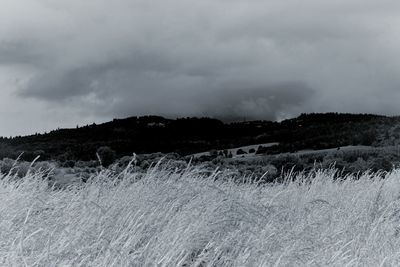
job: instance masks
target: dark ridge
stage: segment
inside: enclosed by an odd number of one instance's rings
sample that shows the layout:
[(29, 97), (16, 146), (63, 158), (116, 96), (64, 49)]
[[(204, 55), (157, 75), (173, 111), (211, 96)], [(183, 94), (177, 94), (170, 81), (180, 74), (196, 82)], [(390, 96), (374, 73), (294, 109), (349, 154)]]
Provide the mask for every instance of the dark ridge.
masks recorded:
[(131, 117), (124, 119), (117, 119), (101, 124), (95, 124), (69, 129), (58, 129), (48, 133), (12, 138), (0, 138), (0, 158), (9, 157), (14, 158), (24, 151), (23, 159), (31, 160), (39, 154), (43, 160), (51, 159), (60, 161), (73, 160), (91, 160), (96, 159), (96, 152), (98, 148), (106, 146), (113, 149), (118, 157), (127, 155), (159, 152), (167, 153), (172, 152), (185, 155), (216, 149), (223, 149), (241, 146), (273, 142), (279, 142), (279, 145), (266, 150), (265, 153), (272, 153), (291, 152), (303, 149), (321, 149), (349, 145), (371, 145), (376, 146), (398, 144), (400, 139), (400, 119), (396, 117), (388, 117), (370, 114), (310, 113), (312, 114), (302, 114), (298, 117), (280, 122), (264, 121), (254, 121), (227, 123), (211, 118), (189, 118), (169, 119), (158, 116)]

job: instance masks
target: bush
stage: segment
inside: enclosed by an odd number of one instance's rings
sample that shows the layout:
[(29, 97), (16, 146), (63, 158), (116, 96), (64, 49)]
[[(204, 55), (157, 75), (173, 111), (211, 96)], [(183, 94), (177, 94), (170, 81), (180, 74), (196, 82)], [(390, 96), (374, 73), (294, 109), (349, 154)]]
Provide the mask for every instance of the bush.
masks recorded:
[(380, 157), (373, 159), (370, 163), (370, 164), (369, 168), (374, 172), (382, 171), (386, 171), (388, 172), (392, 170), (393, 169), (393, 165), (391, 162), (391, 161), (384, 157)]
[(104, 147), (100, 147), (97, 151), (97, 155), (99, 156), (102, 166), (107, 167), (111, 165), (116, 159), (116, 152), (109, 147), (107, 146), (102, 146)]
[(68, 160), (64, 161), (61, 165), (62, 167), (67, 168), (71, 168), (75, 167), (75, 163), (77, 163), (73, 160)]
[(4, 158), (0, 163), (0, 170), (2, 174), (8, 174), (16, 163), (15, 164), (15, 160), (8, 158)]
[(248, 153), (246, 152), (242, 149), (238, 149), (236, 153), (238, 155), (243, 155)]
[(363, 173), (369, 170), (370, 169), (367, 160), (366, 162), (363, 158), (359, 157), (358, 159), (349, 166), (349, 170), (353, 173)]
[(271, 161), (271, 164), (275, 166), (278, 170), (285, 170), (285, 171), (293, 169), (295, 171), (300, 171), (304, 170), (305, 165), (304, 164), (298, 156), (290, 155), (282, 155), (284, 156), (279, 156), (275, 158)]

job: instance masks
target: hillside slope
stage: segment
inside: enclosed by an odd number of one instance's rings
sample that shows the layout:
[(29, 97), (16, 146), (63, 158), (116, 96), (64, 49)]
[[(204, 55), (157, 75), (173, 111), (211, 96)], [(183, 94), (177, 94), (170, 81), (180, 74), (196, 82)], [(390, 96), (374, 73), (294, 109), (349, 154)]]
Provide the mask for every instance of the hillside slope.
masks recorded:
[(23, 159), (31, 160), (39, 154), (43, 159), (74, 160), (91, 160), (96, 158), (95, 153), (99, 147), (107, 146), (114, 150), (118, 157), (134, 153), (172, 152), (187, 155), (214, 149), (226, 149), (257, 144), (278, 142), (279, 146), (270, 147), (266, 152), (271, 153), (291, 152), (307, 149), (323, 149), (351, 145), (396, 145), (400, 139), (400, 119), (396, 117), (391, 117), (363, 114), (347, 114), (327, 113), (325, 114), (303, 114), (296, 118), (280, 122), (262, 121), (227, 123), (214, 119), (206, 118), (194, 118), (170, 119), (156, 116), (134, 117), (123, 119), (118, 119), (99, 125), (94, 124), (74, 129), (60, 129), (47, 133), (22, 137), (6, 138), (0, 138), (0, 158), (18, 156), (21, 152), (25, 152)]

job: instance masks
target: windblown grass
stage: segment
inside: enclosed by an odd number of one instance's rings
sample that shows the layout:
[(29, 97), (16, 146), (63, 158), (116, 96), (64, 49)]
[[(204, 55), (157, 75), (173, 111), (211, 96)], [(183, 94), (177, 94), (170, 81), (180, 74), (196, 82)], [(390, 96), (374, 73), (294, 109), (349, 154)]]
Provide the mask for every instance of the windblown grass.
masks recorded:
[(205, 175), (195, 168), (182, 172), (171, 171), (166, 167), (155, 167), (139, 180), (137, 174), (127, 171), (117, 175), (105, 170), (85, 184), (72, 186), (62, 190), (54, 190), (36, 173), (28, 174), (22, 181), (4, 177), (0, 182), (0, 266), (327, 266), (400, 266), (400, 173), (396, 171), (386, 175), (386, 179), (370, 174), (362, 175), (360, 179), (334, 180), (334, 169), (297, 177), (297, 181), (271, 185), (238, 184), (223, 178), (227, 174), (221, 173)]

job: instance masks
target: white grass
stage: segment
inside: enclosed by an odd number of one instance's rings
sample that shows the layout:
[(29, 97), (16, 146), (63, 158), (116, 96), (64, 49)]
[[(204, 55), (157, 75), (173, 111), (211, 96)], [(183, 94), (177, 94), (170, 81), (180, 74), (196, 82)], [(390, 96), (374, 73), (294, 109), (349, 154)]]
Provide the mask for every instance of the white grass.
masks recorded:
[(240, 185), (227, 181), (214, 181), (216, 177), (224, 177), (223, 173), (204, 177), (199, 170), (193, 169), (181, 174), (160, 167), (149, 171), (143, 179), (138, 180), (135, 173), (125, 172), (118, 177), (124, 180), (116, 184), (116, 174), (104, 171), (86, 185), (71, 187), (66, 190), (52, 190), (39, 178), (40, 174), (30, 174), (21, 181), (5, 178), (0, 183), (0, 266), (400, 266), (400, 172), (395, 171), (388, 175), (385, 180), (365, 175), (359, 180), (333, 181), (333, 170), (316, 173), (313, 181), (305, 177), (299, 177), (300, 182), (262, 186), (247, 184)]

